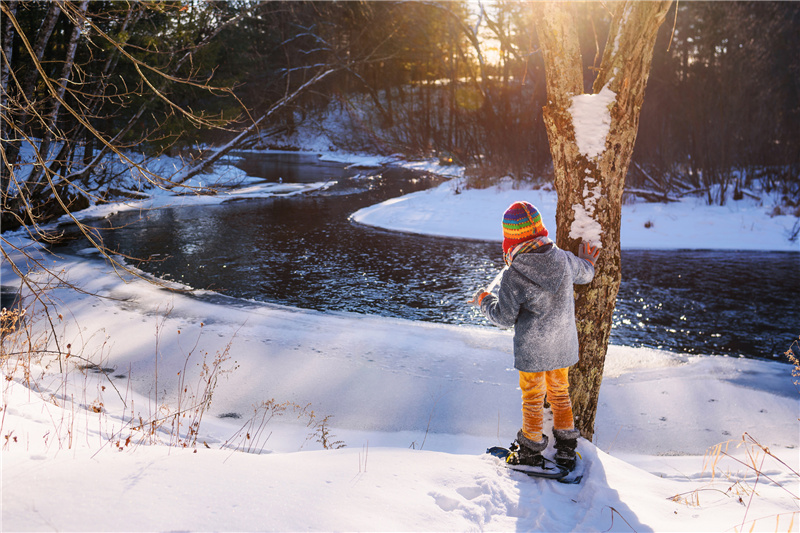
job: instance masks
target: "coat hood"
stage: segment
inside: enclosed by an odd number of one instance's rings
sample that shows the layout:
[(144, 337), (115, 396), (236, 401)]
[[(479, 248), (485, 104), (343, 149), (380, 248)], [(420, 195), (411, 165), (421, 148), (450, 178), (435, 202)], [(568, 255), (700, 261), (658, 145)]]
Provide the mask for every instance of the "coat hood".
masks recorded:
[(519, 254), (514, 259), (510, 268), (515, 270), (532, 282), (549, 292), (554, 293), (558, 290), (562, 283), (565, 275), (568, 270), (566, 266), (567, 258), (563, 253), (559, 253), (559, 249), (554, 245), (551, 248), (543, 252), (535, 253), (537, 252)]

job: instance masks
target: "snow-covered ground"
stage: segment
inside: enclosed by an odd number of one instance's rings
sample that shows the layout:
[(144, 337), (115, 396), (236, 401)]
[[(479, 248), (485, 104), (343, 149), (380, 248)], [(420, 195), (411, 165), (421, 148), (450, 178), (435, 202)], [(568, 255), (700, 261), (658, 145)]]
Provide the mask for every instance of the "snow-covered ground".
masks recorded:
[[(552, 531), (650, 531), (798, 530), (800, 521), (799, 395), (788, 364), (726, 357), (689, 356), (642, 348), (610, 346), (599, 403), (595, 440), (579, 445), (587, 469), (583, 484), (567, 486), (510, 472), (483, 450), (511, 442), (520, 424), (520, 400), (509, 332), (490, 328), (450, 326), (344, 313), (326, 313), (230, 299), (203, 292), (170, 292), (128, 274), (111, 273), (89, 249), (82, 257), (44, 256), (48, 266), (104, 300), (59, 287), (49, 292), (61, 316), (51, 316), (64, 356), (60, 362), (42, 351), (26, 362), (13, 355), (2, 360), (2, 530), (139, 531), (166, 530), (381, 530), (404, 531), (499, 530)], [(625, 206), (622, 247), (799, 250), (781, 234), (791, 229), (795, 217), (769, 217), (766, 206), (742, 205), (711, 209), (687, 200), (686, 204)], [(552, 230), (555, 194), (545, 191), (515, 191), (506, 187), (455, 194), (453, 182), (360, 212), (356, 221), (400, 230), (499, 241), (499, 216), (511, 201), (524, 198), (538, 205)], [(127, 206), (137, 209), (182, 202), (219, 202), (220, 197), (161, 197)], [(195, 447), (182, 447), (192, 423), (200, 421)], [(94, 207), (83, 216), (103, 216), (126, 206)], [(17, 284), (9, 263), (2, 263), (2, 285)], [(214, 395), (207, 413), (195, 408), (205, 392)], [(246, 191), (250, 196), (292, 192), (262, 188)], [(745, 432), (770, 451), (743, 444)], [(45, 317), (29, 317), (31, 327), (45, 329)], [(727, 442), (730, 456), (714, 452), (714, 445)], [(14, 245), (25, 246), (23, 237), (4, 234)]]

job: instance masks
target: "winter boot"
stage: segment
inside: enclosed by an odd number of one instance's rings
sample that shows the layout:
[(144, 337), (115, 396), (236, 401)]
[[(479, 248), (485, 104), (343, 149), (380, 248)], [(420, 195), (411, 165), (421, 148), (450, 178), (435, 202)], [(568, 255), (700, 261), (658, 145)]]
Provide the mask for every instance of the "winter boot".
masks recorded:
[(560, 430), (554, 429), (555, 444), (554, 446), (556, 450), (555, 461), (559, 466), (571, 472), (575, 468), (576, 460), (576, 456), (577, 440), (580, 435), (579, 431), (575, 429), (567, 430)]
[(517, 436), (517, 444), (519, 448), (516, 454), (516, 464), (537, 467), (544, 467), (544, 458), (541, 452), (548, 446), (548, 437), (544, 434), (542, 442), (535, 442), (525, 436), (521, 429)]

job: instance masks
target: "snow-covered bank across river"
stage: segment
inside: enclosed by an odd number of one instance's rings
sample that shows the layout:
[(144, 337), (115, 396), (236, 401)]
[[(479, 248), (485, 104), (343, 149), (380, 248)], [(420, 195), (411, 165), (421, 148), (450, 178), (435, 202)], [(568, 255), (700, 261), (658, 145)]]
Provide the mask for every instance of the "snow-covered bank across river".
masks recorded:
[[(622, 206), (621, 245), (623, 249), (687, 249), (771, 251), (800, 251), (800, 241), (789, 240), (798, 218), (790, 215), (773, 215), (773, 209), (756, 203), (752, 199), (732, 200), (725, 206), (710, 206), (701, 198), (686, 198), (682, 201), (668, 204), (640, 202)], [(487, 189), (463, 189), (459, 180), (442, 184), (436, 188), (414, 193), (361, 210), (353, 215), (353, 220), (363, 224), (405, 232), (490, 241), (502, 241), (500, 220), (505, 209), (513, 202), (523, 200), (536, 205), (542, 214), (544, 224), (554, 236), (557, 196), (551, 186), (527, 191), (515, 189), (509, 181)]]
[[(375, 167), (393, 165), (423, 172), (431, 172), (452, 179), (435, 188), (405, 195), (359, 211), (352, 216), (355, 222), (390, 230), (445, 237), (492, 241), (501, 241), (500, 219), (505, 209), (514, 201), (525, 200), (538, 206), (545, 225), (554, 235), (557, 195), (550, 184), (534, 189), (518, 189), (511, 179), (500, 180), (497, 185), (484, 189), (466, 189), (463, 166), (441, 165), (433, 161), (405, 161), (399, 158), (322, 151), (301, 153), (316, 154), (321, 161), (344, 163), (354, 167)], [(725, 206), (710, 205), (701, 197), (686, 197), (679, 202), (665, 203), (634, 202), (623, 206), (621, 233), (622, 249), (669, 249), (779, 251), (800, 252), (800, 241), (797, 237), (798, 218), (773, 205), (774, 195), (765, 194), (760, 201), (748, 195), (739, 200), (728, 199)], [(196, 177), (173, 190), (151, 190), (149, 199), (93, 206), (79, 213), (78, 218), (106, 217), (120, 211), (153, 209), (167, 206), (210, 205), (241, 198), (262, 198), (308, 193), (331, 186), (331, 182), (305, 183), (269, 183), (259, 178), (247, 175), (235, 165), (234, 155), (217, 164), (212, 173)], [(206, 188), (216, 189), (217, 195), (196, 195), (191, 193)], [(260, 153), (286, 153), (279, 151), (256, 151)], [(70, 223), (69, 217), (62, 217), (61, 222)]]
[[(747, 461), (746, 447), (733, 448), (746, 431), (797, 472), (799, 396), (787, 364), (732, 358), (678, 355), (647, 349), (610, 346), (593, 443), (580, 443), (588, 474), (581, 485), (565, 486), (508, 472), (484, 451), (488, 446), (509, 443), (520, 424), (519, 390), (512, 365), (510, 333), (488, 328), (447, 326), (344, 313), (324, 313), (228, 299), (204, 293), (172, 293), (135, 278), (120, 279), (89, 257), (47, 257), (48, 265), (105, 300), (57, 287), (51, 294), (63, 318), (54, 317), (63, 350), (71, 352), (62, 373), (56, 360), (34, 358), (27, 374), (14, 357), (2, 360), (2, 530), (142, 531), (163, 530), (313, 531), (344, 530), (445, 531), (482, 530), (568, 531), (713, 531), (735, 529), (799, 530), (797, 475), (759, 450), (756, 464), (770, 479), (727, 457), (710, 466), (702, 455), (715, 444), (731, 440), (730, 454)], [(217, 354), (226, 355), (209, 410), (201, 420), (196, 450), (168, 445), (176, 440), (165, 405), (174, 413), (184, 387), (201, 396), (204, 353), (210, 364)], [(310, 406), (316, 418), (294, 414), (248, 425), (257, 405), (272, 399)], [(344, 449), (321, 450), (319, 422), (328, 416), (326, 442), (348, 444)], [(152, 437), (139, 418), (166, 421)], [(5, 261), (1, 273), (5, 285), (15, 276)], [(475, 212), (456, 210), (450, 213), (471, 219)], [(249, 443), (242, 439), (241, 427), (252, 434)], [(236, 445), (258, 453), (233, 452)], [(490, 223), (496, 228), (503, 205)], [(88, 358), (97, 366), (82, 370)]]

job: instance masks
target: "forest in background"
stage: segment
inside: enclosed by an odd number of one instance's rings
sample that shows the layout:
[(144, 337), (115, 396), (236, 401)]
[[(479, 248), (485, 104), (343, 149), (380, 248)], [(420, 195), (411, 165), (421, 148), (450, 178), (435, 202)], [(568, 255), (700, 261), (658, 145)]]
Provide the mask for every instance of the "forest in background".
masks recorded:
[[(452, 160), (467, 166), (475, 184), (508, 174), (520, 180), (552, 175), (552, 163), (541, 111), (546, 99), (543, 61), (530, 4), (517, 2), (198, 2), (24, 1), (2, 1), (2, 55), (0, 59), (3, 229), (36, 224), (69, 210), (136, 192), (120, 187), (121, 167), (138, 175), (144, 188), (182, 182), (231, 148), (270, 147), (274, 135), (292, 132), (297, 125), (335, 111), (347, 121), (347, 138), (338, 140), (342, 149)], [(680, 2), (673, 5), (659, 33), (626, 188), (650, 199), (670, 200), (686, 194), (703, 194), (711, 204), (753, 193), (751, 185), (781, 194), (783, 207), (794, 214), (800, 205), (800, 30), (800, 4), (792, 2)], [(574, 3), (579, 19), (585, 69), (591, 72), (599, 65), (611, 18), (603, 2)], [(185, 155), (188, 168), (173, 177), (152, 172), (135, 153), (154, 158), (164, 153)], [(587, 93), (595, 76), (587, 76)]]

